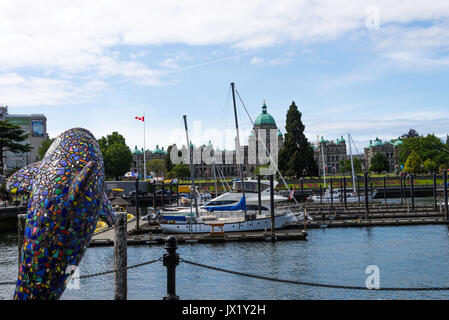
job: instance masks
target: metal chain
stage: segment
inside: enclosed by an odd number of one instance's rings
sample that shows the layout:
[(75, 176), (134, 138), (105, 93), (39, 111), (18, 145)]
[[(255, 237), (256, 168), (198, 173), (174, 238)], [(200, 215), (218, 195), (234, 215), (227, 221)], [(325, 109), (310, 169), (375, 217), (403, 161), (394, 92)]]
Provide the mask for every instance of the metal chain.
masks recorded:
[[(105, 275), (114, 273), (139, 267), (146, 265), (152, 264), (162, 260), (162, 256), (160, 258), (153, 260), (141, 263), (124, 268), (123, 268), (96, 273), (93, 274), (83, 275), (77, 278), (72, 278), (72, 280), (82, 279)], [(10, 281), (12, 282), (0, 282), (0, 285), (14, 285), (16, 284), (15, 280), (14, 282)]]
[(211, 266), (206, 265), (190, 261), (180, 258), (180, 261), (189, 264), (204, 268), (226, 273), (247, 277), (284, 283), (294, 284), (308, 286), (341, 289), (363, 290), (390, 291), (442, 291), (449, 290), (449, 287), (418, 288), (399, 288), (395, 287), (375, 288), (371, 289), (366, 287), (358, 286), (340, 285), (308, 282), (291, 280), (274, 278), (263, 276), (247, 273), (239, 272)]

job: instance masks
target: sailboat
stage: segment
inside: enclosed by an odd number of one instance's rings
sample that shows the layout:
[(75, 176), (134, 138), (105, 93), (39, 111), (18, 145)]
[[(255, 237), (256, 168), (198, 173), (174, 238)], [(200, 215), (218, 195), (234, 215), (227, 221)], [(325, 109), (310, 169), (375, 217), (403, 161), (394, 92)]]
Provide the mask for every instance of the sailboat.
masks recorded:
[[(234, 186), (239, 192), (240, 197), (236, 203), (236, 199), (224, 200), (222, 199), (231, 196), (228, 194), (215, 198), (207, 205), (200, 208), (196, 207), (196, 213), (194, 216), (192, 208), (189, 215), (163, 215), (163, 219), (160, 224), (163, 233), (208, 233), (216, 231), (218, 227), (221, 232), (254, 231), (265, 230), (271, 228), (271, 206), (267, 203), (263, 202), (264, 210), (257, 208), (257, 210), (250, 210), (255, 213), (248, 214), (249, 209), (253, 209), (247, 203), (247, 198), (253, 201), (255, 197), (253, 196), (247, 197), (247, 186), (254, 186), (254, 180), (244, 180), (242, 164), (240, 164), (240, 180), (234, 181)], [(274, 229), (280, 229), (291, 223), (297, 223), (299, 219), (288, 209), (274, 213)], [(234, 88), (234, 83), (231, 83), (233, 98), (235, 120), (237, 137), (236, 136), (237, 145), (236, 146), (237, 152), (240, 152), (240, 146), (238, 124)], [(225, 205), (225, 201), (231, 201), (231, 204)], [(194, 186), (194, 179), (192, 174), (192, 186)], [(258, 189), (254, 187), (250, 192)], [(187, 137), (187, 125), (185, 124)], [(196, 197), (196, 192), (193, 196)]]
[[(365, 194), (358, 194), (355, 187), (356, 186), (355, 179), (355, 175), (353, 159), (352, 152), (352, 145), (353, 141), (351, 136), (348, 132), (348, 137), (350, 156), (351, 164), (352, 180), (353, 184), (352, 185), (352, 192), (346, 192), (346, 202), (352, 202), (365, 201)], [(309, 196), (308, 200), (314, 202), (318, 202), (329, 203), (333, 201), (337, 201), (344, 196), (338, 188), (333, 189), (327, 188), (322, 196), (318, 195)], [(377, 192), (378, 191), (374, 191), (373, 194), (368, 193), (368, 201), (372, 201)], [(324, 153), (322, 153), (323, 161), (323, 166), (324, 178), (325, 180), (324, 157)]]

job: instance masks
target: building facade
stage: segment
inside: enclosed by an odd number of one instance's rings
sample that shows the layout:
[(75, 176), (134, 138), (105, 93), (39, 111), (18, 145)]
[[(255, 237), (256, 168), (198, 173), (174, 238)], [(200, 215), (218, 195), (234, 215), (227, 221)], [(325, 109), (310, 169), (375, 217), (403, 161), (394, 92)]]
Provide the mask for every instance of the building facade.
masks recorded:
[[(264, 101), (262, 108), (262, 113), (256, 119), (252, 130), (248, 139), (248, 145), (241, 145), (242, 168), (245, 175), (248, 176), (252, 175), (260, 164), (258, 158), (251, 158), (249, 145), (254, 144), (257, 154), (259, 146), (256, 142), (266, 131), (265, 138), (263, 141), (268, 151), (264, 152), (267, 156), (269, 152), (272, 154), (279, 151), (283, 144), (283, 134), (278, 128), (274, 119), (267, 111), (267, 106)], [(215, 148), (209, 140), (208, 145), (204, 145), (197, 147), (191, 143), (190, 147), (194, 150), (194, 168), (196, 177), (213, 177), (214, 173), (213, 165), (207, 163), (202, 157), (204, 153), (217, 158), (216, 172), (216, 176), (223, 175), (226, 177), (238, 177), (240, 174), (240, 164), (237, 163), (237, 152), (234, 150), (221, 150), (217, 147)], [(143, 173), (143, 149), (138, 150), (137, 145), (133, 151), (134, 165), (132, 169), (136, 172)], [(167, 152), (157, 146), (153, 151), (147, 150), (145, 156), (147, 161), (154, 159), (163, 159)], [(272, 150), (275, 144), (272, 139), (277, 139), (277, 150)], [(270, 130), (275, 130), (275, 136), (270, 134)], [(150, 174), (147, 168), (147, 175), (151, 175)]]
[(6, 150), (3, 155), (4, 159), (4, 169), (7, 171), (13, 171), (19, 168), (26, 166), (39, 160), (38, 150), (44, 140), (45, 141), (49, 139), (47, 132), (47, 118), (42, 114), (9, 114), (7, 106), (0, 106), (0, 120), (5, 121), (6, 120), (11, 123), (17, 125), (29, 135), (27, 140), (21, 143), (26, 144), (30, 144), (31, 150), (25, 153), (14, 153)]
[(399, 152), (398, 154), (399, 146), (403, 143), (400, 138), (384, 142), (377, 137), (375, 139), (370, 141), (369, 145), (364, 148), (364, 158), (366, 165), (367, 170), (370, 168), (372, 159), (377, 152), (385, 156), (388, 161), (389, 165), (389, 171), (392, 171), (398, 168), (399, 156)]
[[(346, 142), (342, 135), (341, 138), (337, 138), (335, 142), (333, 141), (326, 140), (322, 137), (316, 144), (312, 144), (314, 151), (314, 158), (317, 163), (319, 167), (320, 176), (323, 175), (323, 166), (326, 174), (335, 174), (339, 173), (340, 169), (340, 161), (344, 161), (348, 159), (346, 147)], [(323, 163), (323, 154), (324, 156), (324, 166)]]

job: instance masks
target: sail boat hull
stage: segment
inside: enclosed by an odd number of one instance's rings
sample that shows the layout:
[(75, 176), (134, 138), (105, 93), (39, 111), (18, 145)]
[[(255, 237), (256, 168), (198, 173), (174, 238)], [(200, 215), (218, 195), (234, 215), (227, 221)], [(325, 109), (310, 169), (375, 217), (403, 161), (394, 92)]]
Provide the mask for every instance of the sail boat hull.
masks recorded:
[[(231, 222), (230, 219), (219, 219), (208, 222), (203, 222), (199, 223), (195, 222), (190, 223), (187, 221), (184, 223), (176, 222), (178, 223), (161, 223), (160, 225), (163, 233), (194, 233), (233, 232), (255, 231), (270, 230), (271, 228), (271, 217), (262, 217), (251, 220)], [(281, 229), (291, 223), (297, 223), (298, 221), (294, 214), (290, 212), (285, 213), (274, 217), (274, 221), (275, 229)]]

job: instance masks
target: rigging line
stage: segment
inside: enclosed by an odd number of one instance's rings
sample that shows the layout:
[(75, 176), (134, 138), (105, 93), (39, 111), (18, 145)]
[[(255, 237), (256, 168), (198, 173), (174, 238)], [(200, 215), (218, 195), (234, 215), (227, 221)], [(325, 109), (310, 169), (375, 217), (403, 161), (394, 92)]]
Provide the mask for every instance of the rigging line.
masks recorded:
[[(277, 165), (277, 164), (272, 157), (271, 152), (269, 152), (267, 148), (263, 139), (257, 139), (261, 142), (262, 142), (264, 149), (267, 151), (270, 158), (270, 163), (273, 163), (277, 172), (278, 172), (283, 182), (289, 193), (290, 195), (291, 193), (290, 189), (284, 178)], [(246, 112), (249, 117), (252, 124), (254, 127), (254, 123), (246, 108), (246, 107), (241, 97), (236, 89), (235, 90)], [(298, 202), (295, 197), (293, 192), (292, 196), (296, 204), (298, 204)]]

